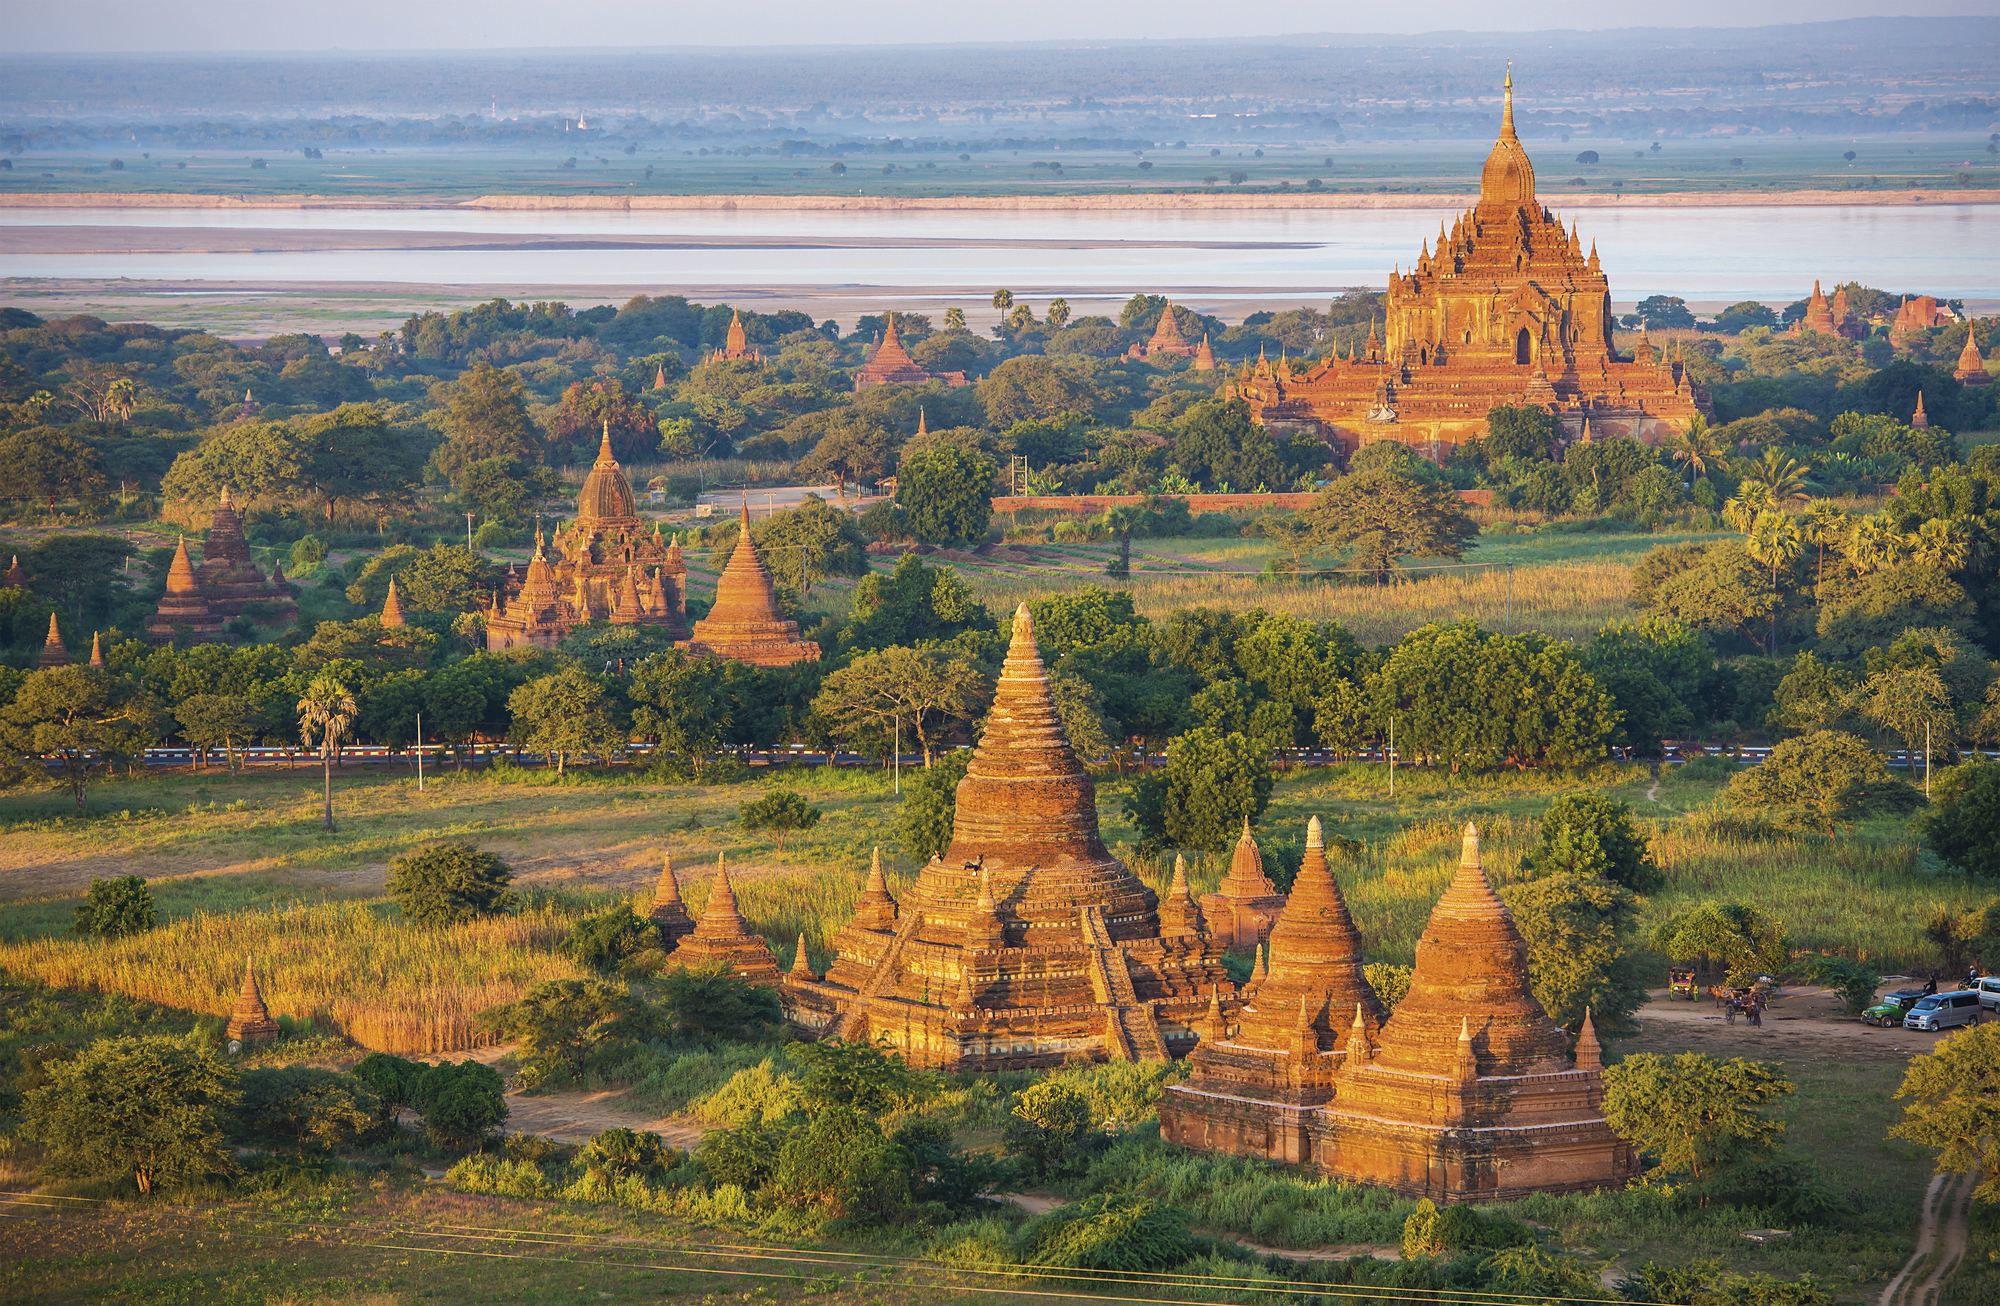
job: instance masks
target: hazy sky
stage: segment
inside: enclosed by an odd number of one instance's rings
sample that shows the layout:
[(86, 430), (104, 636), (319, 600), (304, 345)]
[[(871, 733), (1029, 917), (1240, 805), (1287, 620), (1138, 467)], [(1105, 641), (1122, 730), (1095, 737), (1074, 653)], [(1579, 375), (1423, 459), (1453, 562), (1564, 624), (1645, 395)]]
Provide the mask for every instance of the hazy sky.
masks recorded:
[(1307, 32), (1510, 31), (1613, 28), (1655, 24), (1680, 27), (1760, 25), (1882, 15), (2000, 16), (2000, 0), (1686, 0), (1663, 6), (1608, 4), (1601, 0), (1538, 0), (1533, 4), (1438, 0), (1402, 6), (1318, 0), (1269, 0), (1238, 7), (1205, 0), (1013, 0), (1004, 4), (970, 4), (962, 0), (665, 0), (340, 0), (336, 3), (288, 4), (259, 0), (6, 0), (6, 48), (13, 51), (359, 50), (905, 43), (1274, 35)]

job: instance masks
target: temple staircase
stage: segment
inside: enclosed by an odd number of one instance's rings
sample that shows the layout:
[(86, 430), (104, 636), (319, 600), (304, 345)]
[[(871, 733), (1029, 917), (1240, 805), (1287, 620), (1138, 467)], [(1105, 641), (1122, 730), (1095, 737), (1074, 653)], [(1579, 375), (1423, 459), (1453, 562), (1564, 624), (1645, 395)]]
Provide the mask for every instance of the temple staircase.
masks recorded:
[(923, 920), (923, 911), (909, 909), (899, 919), (896, 931), (865, 986), (850, 1005), (825, 1030), (823, 1037), (829, 1040), (845, 1039), (862, 1024), (867, 1009), (892, 986), (900, 968), (900, 957), (906, 943), (917, 935)]
[(1142, 1061), (1165, 1061), (1170, 1058), (1150, 1005), (1143, 1004), (1136, 995), (1123, 951), (1117, 948), (1104, 921), (1102, 907), (1094, 905), (1081, 908), (1082, 930), (1088, 953), (1091, 984), (1096, 1001), (1106, 1009), (1107, 1043), (1115, 1059)]

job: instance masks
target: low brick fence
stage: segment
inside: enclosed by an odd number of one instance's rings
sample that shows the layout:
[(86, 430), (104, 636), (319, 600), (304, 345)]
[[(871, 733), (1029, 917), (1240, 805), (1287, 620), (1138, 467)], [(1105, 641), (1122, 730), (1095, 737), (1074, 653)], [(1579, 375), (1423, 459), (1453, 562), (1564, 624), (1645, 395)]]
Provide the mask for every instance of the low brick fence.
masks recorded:
[[(1117, 506), (1142, 504), (1149, 495), (1080, 495), (1076, 496), (998, 496), (991, 502), (994, 512), (1011, 512), (1023, 509), (1061, 510), (1081, 514), (1095, 514)], [(1222, 512), (1238, 508), (1278, 508), (1296, 510), (1307, 506), (1318, 497), (1315, 493), (1287, 493), (1199, 494), (1164, 496), (1185, 499), (1191, 513)], [(1492, 490), (1459, 490), (1459, 497), (1470, 506), (1492, 507)]]

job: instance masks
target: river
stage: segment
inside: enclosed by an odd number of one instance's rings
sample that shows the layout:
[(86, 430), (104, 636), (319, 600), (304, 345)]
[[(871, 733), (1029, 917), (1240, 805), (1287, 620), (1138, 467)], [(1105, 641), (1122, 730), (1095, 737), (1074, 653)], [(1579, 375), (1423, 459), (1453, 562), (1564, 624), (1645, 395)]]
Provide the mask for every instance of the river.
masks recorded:
[[(531, 212), (386, 209), (0, 210), (0, 276), (9, 278), (511, 287), (528, 296), (538, 287), (843, 289), (979, 300), (1003, 284), (1023, 298), (1107, 298), (1142, 289), (1181, 296), (1298, 302), (1354, 286), (1380, 287), (1392, 265), (1410, 266), (1422, 240), (1437, 236), (1440, 210), (736, 212)], [(1783, 304), (1804, 296), (1815, 278), (1976, 300), (2000, 300), (2000, 207), (1919, 203), (1906, 206), (1589, 209), (1577, 214), (1583, 240), (1596, 242), (1618, 303), (1662, 293), (1712, 305), (1753, 298)]]

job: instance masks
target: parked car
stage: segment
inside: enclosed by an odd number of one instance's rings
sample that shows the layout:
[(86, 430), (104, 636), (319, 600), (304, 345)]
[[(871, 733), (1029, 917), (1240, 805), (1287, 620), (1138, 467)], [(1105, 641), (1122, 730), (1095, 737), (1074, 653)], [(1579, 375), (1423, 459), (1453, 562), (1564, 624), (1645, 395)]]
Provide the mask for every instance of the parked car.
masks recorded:
[(1983, 1011), (1978, 991), (1968, 989), (1934, 994), (1920, 999), (1909, 1011), (1903, 1022), (1905, 1028), (1933, 1032), (1960, 1026), (1980, 1023)]
[(1901, 1027), (1908, 1010), (1926, 995), (1922, 989), (1906, 989), (1888, 995), (1861, 1015), (1864, 1023), (1880, 1027)]
[(1981, 977), (1973, 987), (1977, 989), (1981, 1006), (1988, 1011), (2000, 1011), (2000, 976)]

